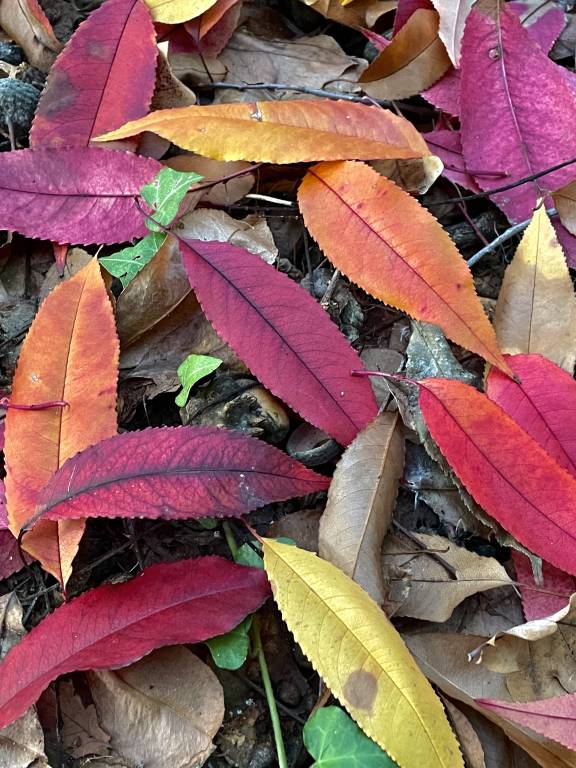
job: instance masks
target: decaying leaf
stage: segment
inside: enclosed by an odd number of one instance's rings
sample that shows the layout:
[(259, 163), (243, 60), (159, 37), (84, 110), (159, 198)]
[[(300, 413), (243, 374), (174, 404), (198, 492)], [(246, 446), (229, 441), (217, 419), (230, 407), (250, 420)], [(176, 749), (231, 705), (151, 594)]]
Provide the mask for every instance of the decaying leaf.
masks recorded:
[(146, 3), (155, 21), (170, 24), (176, 24), (190, 20), (199, 16), (215, 4), (216, 0), (146, 0)]
[(37, 0), (0, 0), (0, 26), (7, 35), (21, 45), (30, 64), (44, 71), (48, 71), (55, 58), (62, 48), (62, 44), (58, 41), (46, 16)]
[[(464, 368), (456, 359), (440, 328), (434, 325), (416, 321), (412, 321), (412, 331), (406, 353), (406, 376), (416, 380), (429, 377), (438, 377), (456, 379), (473, 385), (476, 381), (474, 374)], [(503, 374), (503, 378), (508, 378)]]
[(426, 193), (442, 172), (444, 167), (440, 158), (432, 155), (420, 158), (393, 160), (377, 160), (369, 163), (372, 167), (384, 176), (390, 179), (405, 191), (421, 195)]
[(365, 732), (401, 766), (426, 765), (432, 768), (456, 768), (463, 765), (457, 742), (447, 722), (440, 702), (420, 672), (401, 639), (378, 605), (353, 581), (331, 564), (304, 550), (264, 539), (264, 561), (275, 599), (290, 630), (327, 685)]
[(382, 413), (356, 437), (339, 461), (330, 486), (326, 507), (320, 522), (319, 547), (320, 556), (332, 563), (358, 583), (380, 606), (384, 601), (384, 587), (380, 559), (382, 542), (392, 518), (398, 487), (404, 464), (404, 452), (403, 437), (398, 413)]
[(512, 354), (541, 354), (572, 374), (576, 357), (576, 298), (573, 285), (562, 249), (558, 242), (554, 229), (543, 206), (534, 213), (532, 221), (524, 234), (511, 263), (506, 270), (495, 311), (494, 324), (498, 340), (503, 351)]
[(516, 577), (522, 598), (523, 610), (526, 621), (530, 621), (548, 616), (562, 609), (568, 602), (572, 594), (576, 592), (576, 578), (556, 568), (545, 561), (542, 561), (541, 583), (536, 583), (533, 571), (532, 565), (527, 557), (517, 552), (513, 552), (512, 556), (516, 573)]

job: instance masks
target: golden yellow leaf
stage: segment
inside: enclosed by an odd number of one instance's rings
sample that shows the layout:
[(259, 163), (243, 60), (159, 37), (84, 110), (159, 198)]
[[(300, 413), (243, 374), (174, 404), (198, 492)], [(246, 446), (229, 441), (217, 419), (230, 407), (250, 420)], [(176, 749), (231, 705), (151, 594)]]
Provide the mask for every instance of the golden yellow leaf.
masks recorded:
[(217, 0), (145, 0), (146, 4), (150, 10), (153, 19), (157, 22), (176, 24), (188, 21), (199, 16), (213, 6)]
[(331, 562), (362, 586), (375, 601), (381, 605), (385, 598), (380, 554), (383, 540), (392, 518), (399, 481), (404, 467), (404, 443), (398, 413), (382, 413), (358, 435), (345, 451), (337, 466), (329, 491), (326, 507), (320, 522), (319, 541), (319, 550), (321, 557)]
[(540, 354), (572, 373), (576, 356), (576, 298), (564, 255), (545, 210), (542, 205), (535, 213), (505, 274), (495, 312), (494, 324), (499, 345), (506, 354)]
[(331, 564), (304, 550), (264, 539), (264, 561), (275, 599), (290, 630), (306, 655), (332, 691), (364, 731), (392, 757), (401, 768), (463, 768), (463, 762), (456, 739), (448, 723), (441, 703), (420, 671), (401, 638), (380, 608), (357, 584)]
[(153, 112), (142, 119), (129, 122), (119, 129), (98, 138), (101, 142), (126, 137), (149, 130), (187, 150), (218, 160), (247, 160), (257, 162), (290, 163), (335, 159), (381, 159), (423, 157), (431, 154), (421, 135), (407, 120), (377, 107), (341, 101), (288, 100), (277, 102), (260, 102), (221, 104), (209, 106), (194, 106)]

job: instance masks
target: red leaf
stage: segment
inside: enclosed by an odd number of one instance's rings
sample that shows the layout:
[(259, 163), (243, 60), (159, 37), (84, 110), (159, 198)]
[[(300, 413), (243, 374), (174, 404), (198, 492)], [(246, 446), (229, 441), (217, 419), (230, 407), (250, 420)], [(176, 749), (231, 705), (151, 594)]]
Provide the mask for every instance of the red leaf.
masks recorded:
[(4, 482), (0, 480), (0, 580), (4, 579), (21, 569), (24, 566), (16, 538), (8, 528)]
[(264, 385), (307, 420), (344, 444), (351, 442), (355, 435), (375, 417), (377, 410), (372, 390), (367, 380), (352, 376), (350, 371), (363, 367), (359, 357), (319, 305), (298, 285), (253, 254), (226, 243), (181, 240), (182, 257), (192, 286), (206, 314), (218, 333), (232, 348)]
[(512, 379), (501, 374), (495, 369), (491, 369), (486, 384), (486, 393), (491, 400), (496, 403), (545, 449), (559, 464), (576, 476), (576, 382), (569, 374), (549, 360), (538, 354), (506, 356), (513, 373), (520, 379), (518, 383)]
[(159, 647), (184, 643), (196, 643), (227, 632), (234, 627), (247, 615), (259, 608), (268, 596), (269, 589), (264, 571), (237, 565), (219, 557), (207, 557), (152, 566), (130, 582), (99, 587), (58, 608), (27, 635), (6, 656), (0, 666), (0, 727), (4, 727), (16, 719), (32, 705), (47, 686), (60, 675), (79, 670), (116, 668), (128, 665)]
[[(552, 62), (510, 9), (496, 0), (479, 0), (468, 17), (463, 40), (461, 105), (462, 143), (467, 167), (506, 173), (512, 182), (539, 172), (576, 156), (576, 101), (560, 67)], [(494, 196), (493, 200), (513, 222), (530, 218), (539, 198), (571, 181), (575, 174), (573, 165)], [(502, 179), (477, 175), (477, 183), (487, 191), (502, 184)], [(530, 76), (526, 71), (526, 61), (530, 61)]]
[(146, 5), (140, 0), (108, 0), (82, 23), (51, 68), (45, 89), (40, 99), (30, 136), (31, 147), (87, 146), (92, 137), (114, 129), (128, 121), (142, 117), (147, 113), (154, 91), (157, 50), (153, 23)]
[(422, 9), (431, 10), (435, 10), (431, 0), (399, 0), (394, 20), (393, 35), (396, 35), (416, 10)]
[(560, 743), (572, 750), (576, 750), (576, 694), (569, 695), (522, 703), (492, 700), (479, 698), (475, 701), (486, 709), (497, 714), (507, 720), (528, 728), (535, 732)]
[(546, 562), (542, 560), (542, 584), (537, 585), (534, 578), (530, 561), (526, 556), (512, 549), (512, 557), (521, 594), (524, 613), (526, 621), (530, 621), (550, 616), (566, 606), (570, 597), (576, 590), (576, 579), (572, 576), (563, 572)]
[(65, 243), (117, 243), (144, 236), (147, 231), (142, 213), (138, 210), (134, 198), (139, 195), (141, 187), (152, 180), (162, 167), (155, 159), (134, 156), (130, 153), (94, 148), (71, 148), (69, 149), (24, 150), (0, 153), (0, 191), (3, 200), (0, 215), (0, 228), (17, 231), (29, 237), (43, 238)]
[(576, 479), (559, 465), (543, 448), (493, 402), (473, 388), (455, 380), (439, 379), (426, 379), (420, 382), (420, 405), (423, 417), (432, 437), (462, 483), (483, 509), (524, 545), (562, 570), (576, 575)]
[(234, 432), (215, 428), (185, 427), (174, 428), (162, 427), (117, 435), (88, 448), (66, 462), (48, 483), (39, 501), (38, 511), (47, 519), (72, 519), (84, 517), (167, 517), (172, 519), (195, 518), (206, 516), (238, 516), (269, 503), (324, 490), (328, 485), (328, 480), (303, 466), (277, 449), (259, 440)]
[(423, 134), (431, 152), (439, 157), (444, 165), (443, 175), (455, 183), (475, 193), (481, 192), (480, 188), (468, 171), (465, 164), (462, 149), (460, 132), (456, 130), (441, 129)]

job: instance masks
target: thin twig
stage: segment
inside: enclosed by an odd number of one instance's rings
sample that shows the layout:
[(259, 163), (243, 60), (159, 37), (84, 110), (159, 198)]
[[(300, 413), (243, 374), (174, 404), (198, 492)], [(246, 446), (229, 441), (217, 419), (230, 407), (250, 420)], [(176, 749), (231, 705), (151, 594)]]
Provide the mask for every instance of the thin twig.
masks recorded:
[(504, 232), (477, 252), (471, 258), (467, 260), (467, 265), (470, 267), (477, 263), (480, 259), (497, 248), (502, 244), (525, 230), (532, 219), (528, 219), (509, 228)]
[(390, 101), (372, 99), (368, 97), (344, 92), (335, 91), (307, 86), (282, 83), (244, 83), (211, 82), (196, 84), (196, 88), (207, 90), (216, 88), (220, 89), (243, 90), (252, 90), (291, 91), (319, 97), (337, 100), (343, 100), (371, 105), (375, 103), (379, 106), (388, 107), (393, 106)]

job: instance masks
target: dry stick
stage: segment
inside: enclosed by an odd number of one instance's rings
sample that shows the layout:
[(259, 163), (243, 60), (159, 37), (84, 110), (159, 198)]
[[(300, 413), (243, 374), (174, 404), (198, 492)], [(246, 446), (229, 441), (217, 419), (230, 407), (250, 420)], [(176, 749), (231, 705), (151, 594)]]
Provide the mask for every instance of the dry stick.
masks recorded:
[(207, 90), (216, 88), (220, 89), (243, 90), (273, 90), (292, 91), (309, 95), (336, 100), (343, 100), (371, 105), (375, 103), (381, 106), (388, 107), (392, 106), (392, 102), (383, 100), (372, 99), (368, 97), (344, 92), (334, 91), (306, 86), (297, 85), (282, 83), (244, 83), (211, 82), (207, 83), (201, 83), (194, 86), (200, 89)]

